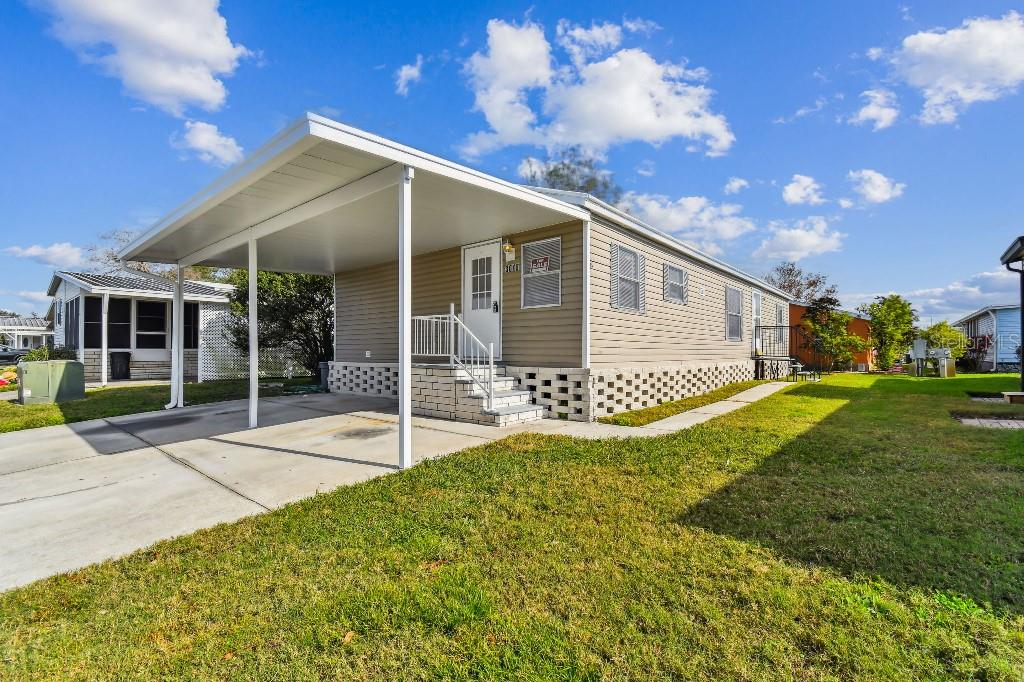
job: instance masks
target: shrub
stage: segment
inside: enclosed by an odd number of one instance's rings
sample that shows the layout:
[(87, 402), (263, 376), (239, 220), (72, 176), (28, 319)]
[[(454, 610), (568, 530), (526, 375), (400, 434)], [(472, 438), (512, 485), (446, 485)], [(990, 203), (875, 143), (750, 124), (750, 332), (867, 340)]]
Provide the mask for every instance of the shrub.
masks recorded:
[(70, 360), (77, 360), (77, 351), (64, 347), (57, 347), (51, 348), (47, 346), (42, 347), (31, 350), (23, 357), (23, 361)]

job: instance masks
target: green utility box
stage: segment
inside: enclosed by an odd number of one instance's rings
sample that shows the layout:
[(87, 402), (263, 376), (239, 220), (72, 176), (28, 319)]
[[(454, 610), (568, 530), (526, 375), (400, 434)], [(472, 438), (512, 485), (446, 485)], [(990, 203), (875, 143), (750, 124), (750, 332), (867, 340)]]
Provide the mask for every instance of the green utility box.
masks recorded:
[(19, 400), (23, 405), (34, 404), (59, 403), (83, 398), (85, 393), (84, 366), (82, 362), (63, 360), (20, 362), (17, 367), (19, 387)]

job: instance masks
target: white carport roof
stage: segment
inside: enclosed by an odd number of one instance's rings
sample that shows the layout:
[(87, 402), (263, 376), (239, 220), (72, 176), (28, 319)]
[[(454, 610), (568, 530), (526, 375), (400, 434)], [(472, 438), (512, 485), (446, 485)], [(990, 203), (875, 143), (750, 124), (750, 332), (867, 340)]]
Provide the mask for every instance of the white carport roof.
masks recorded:
[(239, 267), (246, 267), (249, 236), (259, 239), (259, 267), (264, 270), (328, 274), (352, 268), (396, 259), (398, 211), (397, 187), (408, 165), (416, 171), (412, 189), (412, 253), (423, 253), (589, 216), (583, 208), (313, 114), (307, 113), (242, 162), (147, 231), (119, 254), (123, 260)]

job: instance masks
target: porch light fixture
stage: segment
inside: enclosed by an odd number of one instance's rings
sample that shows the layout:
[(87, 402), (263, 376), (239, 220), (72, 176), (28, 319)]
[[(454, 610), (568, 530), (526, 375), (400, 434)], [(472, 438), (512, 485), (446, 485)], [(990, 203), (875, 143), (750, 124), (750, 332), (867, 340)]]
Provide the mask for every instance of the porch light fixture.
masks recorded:
[(515, 261), (516, 250), (514, 245), (510, 241), (506, 239), (502, 244), (502, 250), (505, 256), (505, 261)]
[[(1021, 298), (1020, 303), (1021, 325), (1021, 329), (1024, 330), (1024, 236), (1019, 236), (1004, 253), (1001, 259), (1002, 264), (1010, 271), (1020, 274), (1020, 286)], [(1021, 391), (1024, 392), (1024, 351), (1021, 354)], [(1024, 339), (1019, 339), (1021, 347), (1024, 347)], [(1011, 267), (1016, 263), (1019, 267)]]

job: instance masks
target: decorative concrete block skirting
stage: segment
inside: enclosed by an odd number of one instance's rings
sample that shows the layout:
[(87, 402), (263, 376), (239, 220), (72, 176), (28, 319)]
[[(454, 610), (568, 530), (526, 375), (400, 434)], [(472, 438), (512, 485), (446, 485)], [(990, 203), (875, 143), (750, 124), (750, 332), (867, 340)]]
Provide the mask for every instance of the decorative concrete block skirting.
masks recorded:
[[(506, 366), (497, 370), (503, 375), (495, 377), (496, 394), (528, 390), (530, 402), (543, 409), (543, 417), (576, 421), (592, 421), (601, 416), (637, 409), (705, 393), (728, 384), (754, 378), (754, 360), (745, 361), (682, 363), (671, 365), (591, 369)], [(494, 422), (490, 417), (480, 415), (481, 401), (474, 387), (466, 384), (459, 371), (444, 367), (414, 366), (413, 371), (413, 410), (416, 414), (465, 421)], [(356, 363), (334, 362), (330, 364), (329, 387), (332, 392), (342, 392), (398, 398), (397, 363)], [(513, 395), (497, 401), (494, 408), (512, 407), (519, 401)], [(510, 418), (502, 423), (513, 423), (517, 419)], [(528, 416), (517, 417), (524, 421)]]
[(517, 377), (519, 388), (533, 392), (536, 404), (545, 406), (545, 417), (578, 421), (591, 421), (601, 416), (647, 407), (670, 401), (705, 393), (728, 384), (754, 378), (754, 360), (727, 362), (699, 362), (668, 365), (587, 369), (579, 368), (505, 367), (508, 374)]

